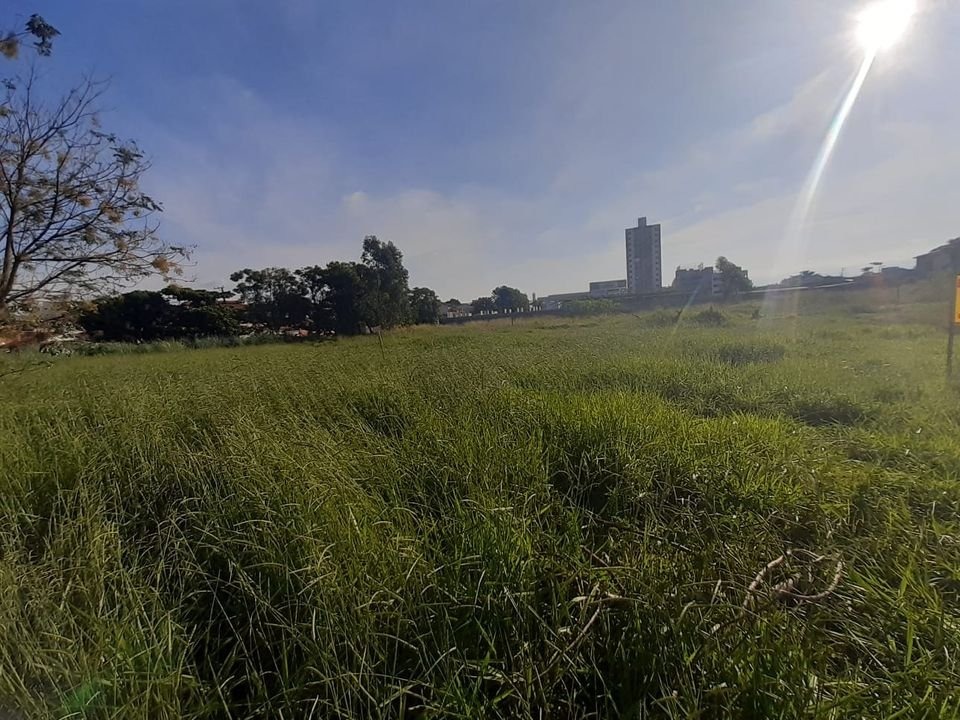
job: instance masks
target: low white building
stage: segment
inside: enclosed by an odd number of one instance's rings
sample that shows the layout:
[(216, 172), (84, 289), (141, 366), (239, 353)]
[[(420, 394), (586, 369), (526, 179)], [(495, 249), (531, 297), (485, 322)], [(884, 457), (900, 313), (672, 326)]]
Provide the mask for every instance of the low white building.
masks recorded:
[(589, 296), (592, 298), (600, 298), (619, 297), (628, 294), (628, 286), (626, 278), (617, 280), (597, 281), (589, 282)]
[(439, 311), (441, 317), (451, 319), (468, 317), (473, 314), (471, 305), (462, 303), (458, 304), (454, 303), (441, 303)]

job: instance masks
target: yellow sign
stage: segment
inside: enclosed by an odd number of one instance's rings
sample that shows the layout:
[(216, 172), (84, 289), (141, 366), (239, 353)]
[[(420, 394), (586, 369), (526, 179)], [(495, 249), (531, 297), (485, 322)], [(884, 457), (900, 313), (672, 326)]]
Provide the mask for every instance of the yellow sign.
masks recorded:
[(956, 294), (955, 298), (954, 319), (955, 324), (960, 324), (960, 275), (958, 275), (956, 279)]

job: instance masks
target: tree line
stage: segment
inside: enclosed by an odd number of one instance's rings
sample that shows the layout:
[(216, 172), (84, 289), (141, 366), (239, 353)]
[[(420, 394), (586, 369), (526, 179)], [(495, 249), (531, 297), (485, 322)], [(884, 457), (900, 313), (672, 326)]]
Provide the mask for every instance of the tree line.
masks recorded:
[[(79, 317), (82, 327), (96, 337), (107, 340), (143, 340), (210, 335), (233, 335), (242, 331), (295, 329), (318, 333), (354, 334), (417, 322), (435, 322), (439, 317), (439, 301), (433, 290), (418, 287), (410, 289), (401, 251), (391, 242), (383, 242), (374, 235), (364, 238), (360, 262), (333, 261), (324, 266), (309, 266), (294, 270), (272, 267), (257, 270), (246, 268), (233, 273), (229, 278), (236, 284), (232, 292), (199, 290), (172, 285), (161, 291), (137, 291), (99, 299), (82, 307)], [(236, 294), (240, 301), (225, 302)]]
[[(412, 324), (439, 323), (441, 302), (432, 288), (409, 286), (409, 275), (399, 248), (372, 235), (364, 238), (359, 262), (339, 261), (292, 270), (280, 267), (238, 270), (229, 277), (236, 284), (232, 291), (212, 291), (171, 285), (160, 291), (134, 291), (81, 304), (78, 317), (80, 326), (98, 340), (131, 342), (209, 336), (227, 336), (253, 332), (303, 331), (308, 334), (351, 335)], [(489, 296), (472, 302), (476, 312), (500, 312), (527, 309), (530, 304), (527, 296), (516, 289), (501, 285)], [(452, 298), (447, 304), (460, 304)]]
[(472, 312), (476, 314), (507, 313), (529, 310), (532, 305), (527, 295), (516, 288), (503, 285), (494, 289), (489, 297), (481, 297), (474, 300), (470, 303)]

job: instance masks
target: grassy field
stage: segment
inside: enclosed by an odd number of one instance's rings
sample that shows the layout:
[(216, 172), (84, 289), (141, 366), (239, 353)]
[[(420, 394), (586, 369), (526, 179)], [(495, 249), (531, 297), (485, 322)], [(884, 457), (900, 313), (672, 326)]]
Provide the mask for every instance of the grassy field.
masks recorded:
[(943, 381), (944, 306), (883, 304), (864, 297), (817, 299), (755, 319), (752, 307), (723, 308), (726, 324), (714, 328), (694, 310), (676, 327), (662, 314), (571, 319), (546, 318), (410, 330), (318, 345), (268, 346), (64, 359), (0, 379), (0, 716), (120, 718), (853, 717), (960, 718), (960, 392)]

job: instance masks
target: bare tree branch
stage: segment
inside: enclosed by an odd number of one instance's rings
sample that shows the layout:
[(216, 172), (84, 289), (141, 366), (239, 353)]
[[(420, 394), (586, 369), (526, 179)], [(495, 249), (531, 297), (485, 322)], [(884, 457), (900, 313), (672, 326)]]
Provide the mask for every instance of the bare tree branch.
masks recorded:
[(140, 190), (141, 177), (151, 166), (135, 143), (100, 130), (96, 107), (107, 85), (88, 78), (54, 102), (45, 102), (38, 92), (38, 74), (32, 68), (23, 78), (7, 83), (0, 118), (0, 243), (3, 257), (0, 266), (0, 312), (12, 304), (68, 291), (78, 294), (112, 291), (151, 274), (179, 274), (187, 249), (165, 244), (158, 238), (156, 216), (162, 209), (159, 203)]
[(16, 58), (23, 40), (32, 36), (35, 40), (33, 45), (38, 54), (44, 56), (50, 56), (52, 49), (52, 39), (61, 34), (57, 29), (48, 23), (39, 15), (33, 13), (24, 25), (24, 30), (19, 32), (11, 31), (0, 35), (0, 54), (9, 59)]

